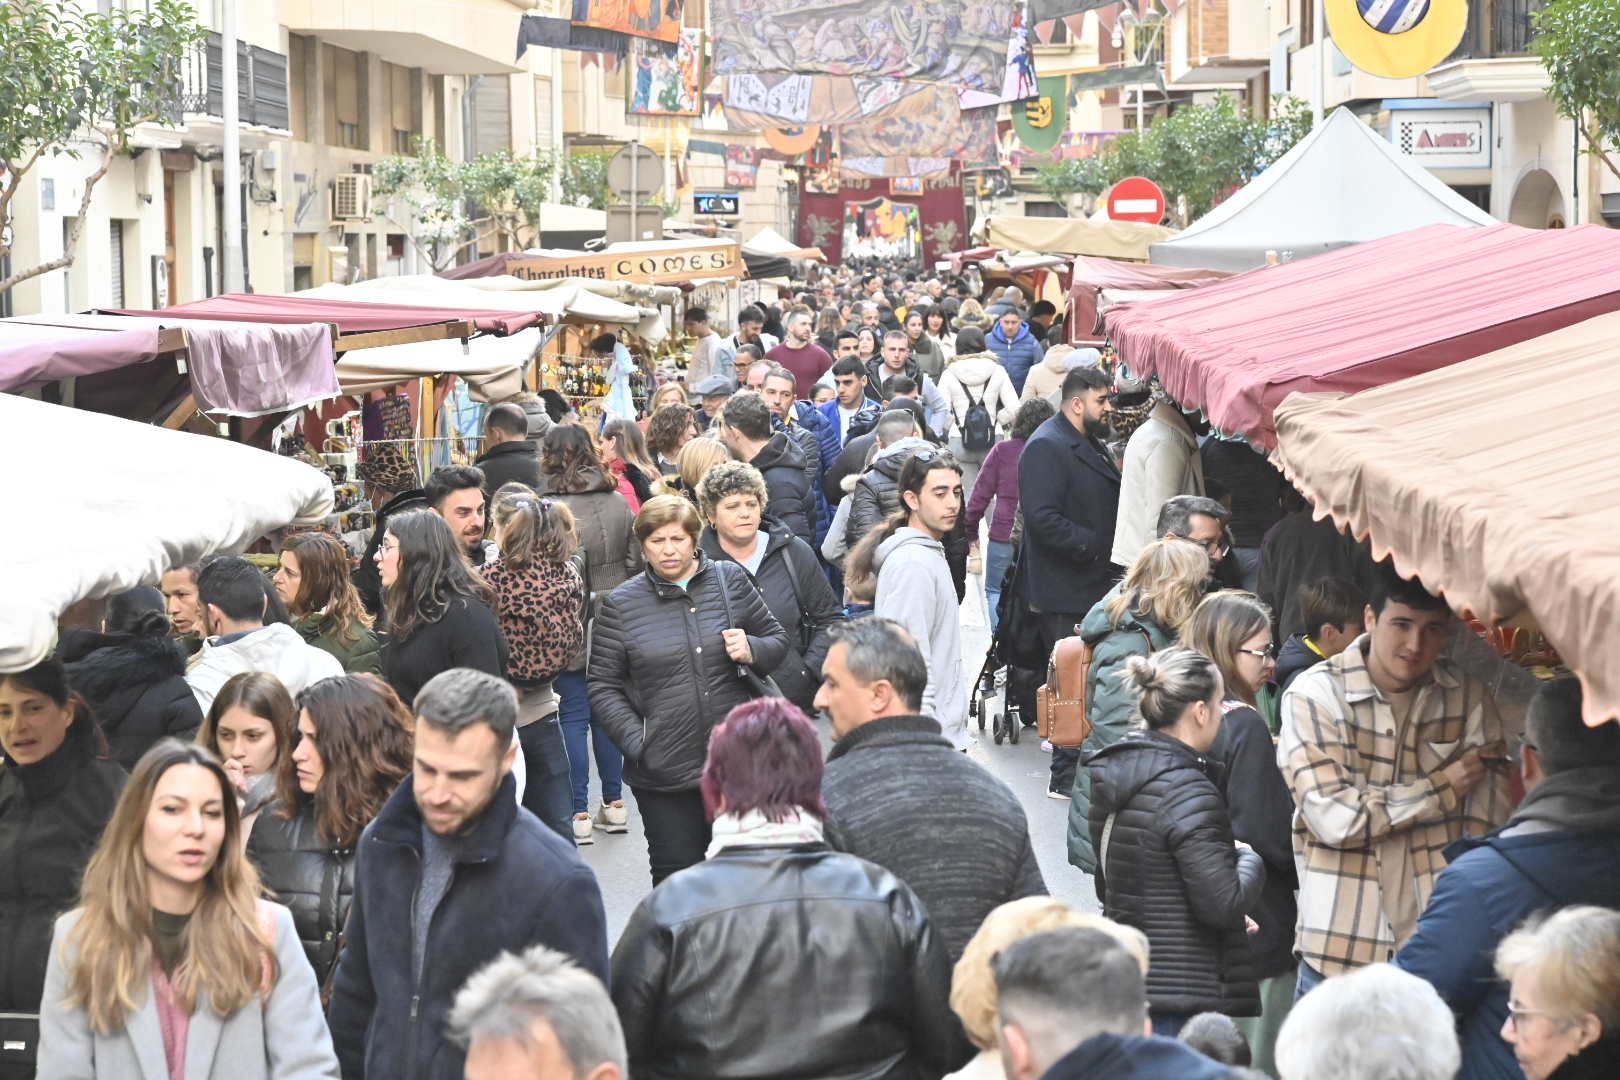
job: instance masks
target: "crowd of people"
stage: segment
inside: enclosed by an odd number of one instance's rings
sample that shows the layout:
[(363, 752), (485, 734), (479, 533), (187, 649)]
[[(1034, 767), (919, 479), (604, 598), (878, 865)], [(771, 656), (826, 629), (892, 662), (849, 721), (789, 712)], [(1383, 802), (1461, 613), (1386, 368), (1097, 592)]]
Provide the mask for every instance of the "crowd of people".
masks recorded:
[[(688, 374), (657, 389), (639, 423), (490, 406), (479, 458), (419, 478), (402, 458), (379, 453), (360, 465), (376, 528), (353, 547), (318, 531), (279, 538), (272, 556), (218, 555), (106, 600), (94, 626), (64, 627), (56, 655), (0, 682), (0, 1078), (193, 1080), (827, 1077), (1093, 1080), (1272, 1076), (1290, 1080), (1579, 1080), (1620, 1075), (1620, 725), (1585, 726), (1577, 678), (1547, 682), (1519, 718), (1455, 657), (1462, 631), (1445, 602), (1320, 521), (1263, 457), (1064, 341), (1054, 303), (956, 278), (834, 267), (802, 292), (740, 311), (730, 335), (704, 309), (687, 307)], [(1068, 867), (1040, 866), (1020, 799), (980, 762), (968, 704), (981, 664), (965, 652), (962, 605), (982, 603), (1007, 701), (1033, 724), (1032, 688), (1060, 643), (1081, 642), (1087, 734), (1074, 746), (1047, 744), (1052, 821), (1066, 811)], [(631, 830), (629, 797), (647, 844), (650, 887), (612, 942), (599, 883), (578, 850)], [(1056, 874), (1090, 875), (1100, 912), (1049, 895)]]

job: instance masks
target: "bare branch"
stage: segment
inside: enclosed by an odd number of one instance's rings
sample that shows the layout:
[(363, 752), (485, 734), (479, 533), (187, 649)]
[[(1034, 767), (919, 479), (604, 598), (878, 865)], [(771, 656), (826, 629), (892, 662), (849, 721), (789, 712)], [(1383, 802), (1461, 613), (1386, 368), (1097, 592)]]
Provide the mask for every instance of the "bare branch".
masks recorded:
[(1616, 177), (1620, 179), (1620, 168), (1602, 147), (1602, 141), (1600, 133), (1589, 123), (1582, 125), (1582, 129), (1590, 145), (1589, 152), (1596, 156)]
[(102, 157), (98, 168), (86, 178), (78, 210), (63, 255), (40, 265), (14, 273), (0, 282), (0, 292), (4, 292), (20, 282), (72, 265), (76, 248), (85, 223), (95, 187), (108, 172), (116, 152), (110, 139), (102, 143)]

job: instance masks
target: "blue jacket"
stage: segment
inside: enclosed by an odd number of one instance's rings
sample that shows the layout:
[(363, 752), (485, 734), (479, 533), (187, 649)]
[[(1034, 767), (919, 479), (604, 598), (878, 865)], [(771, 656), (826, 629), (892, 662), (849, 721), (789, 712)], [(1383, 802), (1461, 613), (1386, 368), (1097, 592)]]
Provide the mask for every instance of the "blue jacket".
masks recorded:
[(824, 469), (837, 459), (840, 452), (849, 440), (867, 432), (876, 424), (883, 410), (882, 404), (868, 395), (861, 408), (852, 418), (845, 436), (841, 440), (837, 398), (812, 408), (826, 420), (826, 425), (816, 431)]
[(1016, 390), (1021, 394), (1029, 370), (1043, 360), (1045, 351), (1040, 343), (1031, 332), (1027, 323), (1021, 325), (1017, 335), (1010, 342), (1002, 333), (1001, 327), (998, 322), (986, 336), (987, 347), (999, 360), (1007, 372)]
[(519, 952), (536, 943), (555, 949), (606, 982), (609, 972), (604, 910), (595, 875), (568, 843), (515, 803), (515, 781), (508, 774), (482, 816), (461, 839), (451, 883), (429, 922), (424, 972), (413, 980), (413, 905), (421, 875), (423, 821), (414, 799), (414, 777), (407, 776), (363, 834), (358, 846), (358, 876), (352, 900), (345, 947), (338, 964), (328, 1019), (344, 1080), (461, 1080), (466, 1053), (445, 1038), (445, 1024), (454, 996), (470, 975), (504, 951)]
[(1176, 1040), (1158, 1036), (1128, 1036), (1101, 1034), (1086, 1040), (1057, 1062), (1044, 1074), (1042, 1080), (1188, 1080), (1223, 1080), (1230, 1075), (1230, 1069)]
[(805, 450), (808, 463), (813, 464), (814, 473), (811, 479), (816, 502), (815, 549), (819, 552), (820, 544), (825, 538), (832, 516), (823, 488), (827, 464), (830, 459), (826, 456), (824, 432), (830, 425), (833, 429), (833, 440), (837, 437), (836, 424), (830, 424), (824, 415), (810, 402), (802, 400), (795, 402), (791, 425), (773, 417), (773, 430), (790, 430)]
[[(1446, 848), (1450, 863), (1440, 874), (1417, 929), (1395, 957), (1395, 964), (1429, 981), (1457, 1014), (1462, 1051), (1461, 1080), (1519, 1080), (1522, 1076), (1510, 1046), (1499, 1035), (1507, 1014), (1508, 989), (1494, 974), (1495, 947), (1532, 912), (1579, 903), (1620, 909), (1620, 777), (1596, 767), (1555, 774), (1533, 790), (1506, 826), (1482, 837), (1460, 839)], [(1559, 787), (1573, 791), (1560, 801), (1585, 804), (1577, 814), (1541, 813), (1560, 798)]]

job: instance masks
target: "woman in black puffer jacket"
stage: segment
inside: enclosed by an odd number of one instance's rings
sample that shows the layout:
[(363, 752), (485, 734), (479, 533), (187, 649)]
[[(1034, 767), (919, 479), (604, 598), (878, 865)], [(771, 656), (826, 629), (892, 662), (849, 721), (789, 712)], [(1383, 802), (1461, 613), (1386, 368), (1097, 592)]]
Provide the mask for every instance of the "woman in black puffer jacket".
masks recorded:
[(1123, 680), (1138, 696), (1147, 731), (1136, 730), (1093, 755), (1086, 764), (1091, 781), (1090, 832), (1098, 860), (1096, 887), (1107, 916), (1145, 932), (1153, 960), (1146, 980), (1154, 1032), (1174, 1036), (1193, 1014), (1213, 1010), (1236, 1018), (1259, 1013), (1258, 985), (1246, 933), (1265, 884), (1265, 865), (1250, 847), (1235, 844), (1226, 804), (1207, 755), (1221, 724), (1224, 689), (1219, 670), (1211, 659), (1183, 647), (1169, 647), (1150, 656), (1131, 656)]
[(304, 949), (324, 994), (343, 944), (356, 873), (355, 847), (362, 832), (412, 767), (413, 716), (387, 684), (375, 676), (363, 674), (321, 679), (298, 696), (298, 742), (277, 770), (277, 803), (256, 818), (246, 849), (267, 888), (291, 911)]
[(646, 831), (653, 883), (702, 860), (711, 838), (698, 785), (706, 759), (709, 733), (733, 707), (757, 695), (743, 669), (766, 675), (781, 663), (788, 649), (787, 635), (741, 567), (708, 559), (697, 547), (701, 523), (693, 504), (678, 496), (656, 496), (639, 511), (634, 530), (649, 566), (605, 597), (595, 625), (588, 680), (593, 721), (601, 724), (626, 756), (625, 778), (634, 793)]
[(171, 637), (163, 594), (152, 587), (138, 587), (108, 599), (102, 633), (74, 629), (63, 633), (57, 655), (65, 664), (70, 684), (88, 703), (107, 741), (111, 757), (128, 771), (149, 747), (165, 736), (191, 741), (202, 722), (202, 712), (185, 680), (185, 656), (178, 642)]

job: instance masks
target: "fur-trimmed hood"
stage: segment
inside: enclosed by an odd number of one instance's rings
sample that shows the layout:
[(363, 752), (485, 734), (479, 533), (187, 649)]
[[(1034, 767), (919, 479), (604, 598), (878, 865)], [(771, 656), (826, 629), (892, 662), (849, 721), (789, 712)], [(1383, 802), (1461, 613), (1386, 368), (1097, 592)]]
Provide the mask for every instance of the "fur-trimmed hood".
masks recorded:
[(183, 676), (186, 670), (184, 654), (178, 642), (168, 637), (115, 634), (81, 633), (62, 639), (62, 653), (70, 683), (79, 693), (92, 700), (108, 698), (117, 690), (136, 685), (154, 685), (174, 676)]

